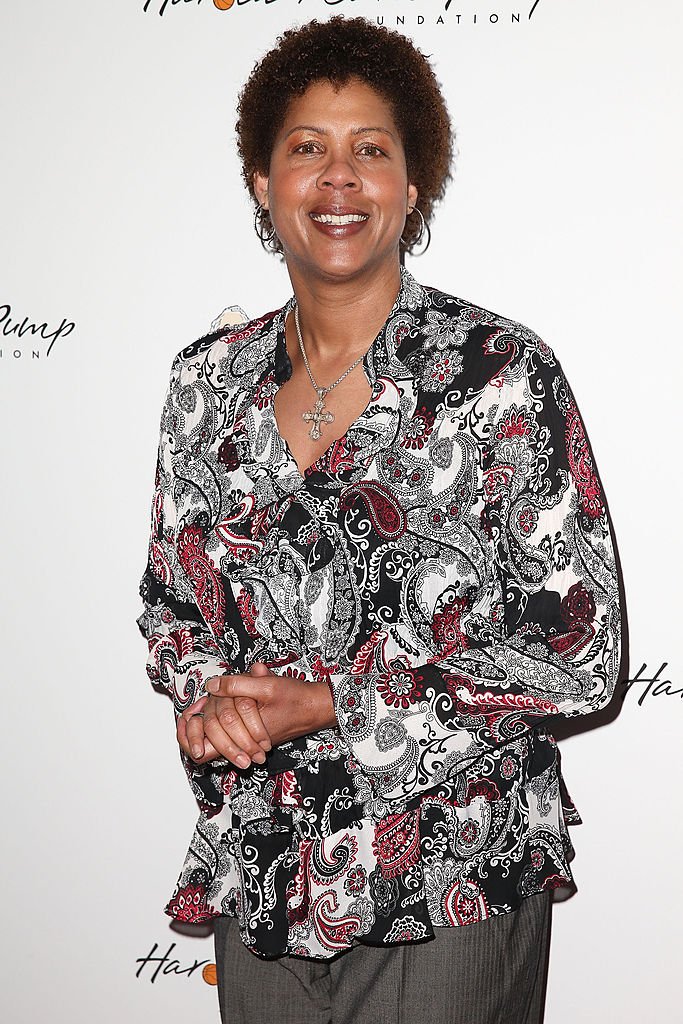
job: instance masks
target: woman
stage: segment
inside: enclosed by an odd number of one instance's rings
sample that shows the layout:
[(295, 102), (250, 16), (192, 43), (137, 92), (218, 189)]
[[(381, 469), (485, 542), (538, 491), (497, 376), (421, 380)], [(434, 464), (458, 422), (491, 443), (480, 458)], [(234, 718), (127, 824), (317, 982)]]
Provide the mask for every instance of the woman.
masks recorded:
[(590, 713), (608, 703), (618, 674), (619, 608), (612, 540), (602, 493), (574, 399), (552, 351), (526, 327), (416, 282), (399, 260), (413, 246), (446, 184), (452, 146), (447, 112), (429, 63), (404, 37), (359, 19), (335, 19), (287, 33), (254, 70), (241, 96), (238, 137), (246, 184), (257, 205), (256, 226), (263, 241), (283, 256), (295, 294), (282, 309), (198, 340), (175, 359), (164, 413), (141, 629), (149, 641), (148, 673), (173, 695), (184, 762), (202, 813), (168, 913), (190, 922), (215, 918), (219, 994), (224, 1022), (311, 1021), (536, 1022), (542, 1017), (552, 890), (571, 887), (569, 824), (579, 820), (562, 780), (552, 718)]

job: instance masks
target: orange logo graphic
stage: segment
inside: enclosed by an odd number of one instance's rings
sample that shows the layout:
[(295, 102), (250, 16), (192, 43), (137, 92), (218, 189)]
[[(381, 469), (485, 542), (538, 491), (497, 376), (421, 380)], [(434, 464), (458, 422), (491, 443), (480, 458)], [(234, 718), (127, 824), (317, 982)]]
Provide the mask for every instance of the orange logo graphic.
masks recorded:
[[(220, 10), (228, 10), (233, 6), (234, 0), (214, 0), (214, 5)], [(212, 983), (215, 984), (215, 982)]]
[(203, 968), (202, 975), (204, 981), (209, 985), (216, 986), (217, 984), (217, 971), (215, 963), (209, 963)]

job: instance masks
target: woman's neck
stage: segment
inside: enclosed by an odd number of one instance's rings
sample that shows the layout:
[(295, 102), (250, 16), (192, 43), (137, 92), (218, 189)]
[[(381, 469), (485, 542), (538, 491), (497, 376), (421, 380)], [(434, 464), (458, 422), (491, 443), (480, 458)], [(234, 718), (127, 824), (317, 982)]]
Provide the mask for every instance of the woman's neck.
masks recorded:
[(360, 277), (349, 281), (333, 282), (305, 277), (289, 270), (299, 311), (299, 316), (307, 354), (321, 365), (335, 363), (341, 358), (351, 362), (357, 355), (367, 350), (385, 322), (395, 302), (400, 286), (400, 267), (397, 263), (379, 268), (375, 274), (364, 274)]

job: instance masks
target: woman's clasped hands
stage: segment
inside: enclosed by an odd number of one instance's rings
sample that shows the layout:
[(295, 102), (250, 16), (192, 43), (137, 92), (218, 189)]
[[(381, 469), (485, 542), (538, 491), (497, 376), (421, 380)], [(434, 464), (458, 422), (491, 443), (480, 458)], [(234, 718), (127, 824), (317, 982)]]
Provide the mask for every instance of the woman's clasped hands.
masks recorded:
[(207, 681), (206, 688), (209, 695), (201, 698), (184, 711), (177, 721), (177, 739), (184, 753), (199, 765), (223, 757), (242, 770), (254, 763), (264, 764), (267, 753), (272, 747), (306, 734), (337, 725), (332, 698), (328, 685), (271, 673), (265, 664), (257, 662), (252, 665), (248, 674), (214, 676)]

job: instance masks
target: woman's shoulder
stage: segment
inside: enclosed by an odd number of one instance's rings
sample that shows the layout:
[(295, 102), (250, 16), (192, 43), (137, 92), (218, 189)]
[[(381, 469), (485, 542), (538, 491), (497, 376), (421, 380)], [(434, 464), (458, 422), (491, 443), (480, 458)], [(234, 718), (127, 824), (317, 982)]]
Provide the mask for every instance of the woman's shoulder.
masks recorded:
[(407, 361), (419, 366), (422, 384), (435, 391), (441, 383), (461, 388), (464, 373), (475, 391), (489, 382), (499, 388), (503, 382), (510, 383), (534, 373), (540, 363), (548, 369), (560, 367), (553, 349), (526, 323), (502, 314), (473, 301), (428, 285), (422, 285), (423, 299), (420, 329), (415, 333), (413, 343), (406, 346)]
[(506, 334), (517, 339), (521, 343), (528, 343), (533, 349), (543, 343), (536, 332), (525, 323), (481, 305), (473, 301), (444, 291), (436, 287), (423, 285), (427, 307), (436, 313), (453, 320), (464, 328), (481, 328), (479, 334)]
[(264, 369), (264, 364), (274, 355), (281, 318), (286, 306), (250, 319), (240, 307), (232, 306), (226, 308), (212, 323), (209, 332), (200, 336), (179, 351), (172, 362), (172, 374), (179, 382), (189, 383), (202, 378), (212, 381), (214, 385), (219, 382), (225, 387), (238, 383), (244, 385), (246, 377)]

